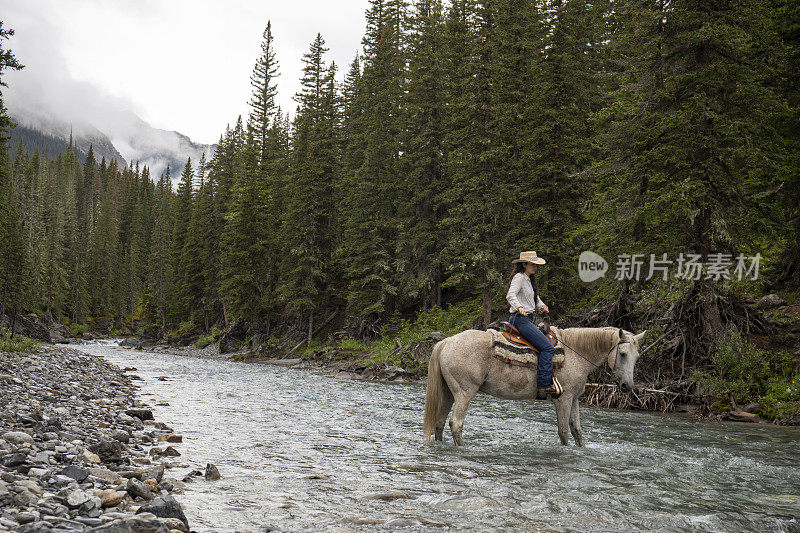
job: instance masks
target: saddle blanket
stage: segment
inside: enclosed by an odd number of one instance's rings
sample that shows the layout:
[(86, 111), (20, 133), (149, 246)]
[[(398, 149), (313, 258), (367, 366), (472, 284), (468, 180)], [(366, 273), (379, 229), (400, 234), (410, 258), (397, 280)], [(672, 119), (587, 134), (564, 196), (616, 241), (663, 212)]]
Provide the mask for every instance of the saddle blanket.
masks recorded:
[[(492, 336), (492, 350), (494, 357), (512, 365), (536, 368), (538, 364), (538, 353), (532, 349), (527, 347), (510, 341), (499, 331), (490, 328)], [(563, 366), (565, 359), (563, 349), (559, 347), (555, 351), (553, 358), (553, 369), (559, 369)]]

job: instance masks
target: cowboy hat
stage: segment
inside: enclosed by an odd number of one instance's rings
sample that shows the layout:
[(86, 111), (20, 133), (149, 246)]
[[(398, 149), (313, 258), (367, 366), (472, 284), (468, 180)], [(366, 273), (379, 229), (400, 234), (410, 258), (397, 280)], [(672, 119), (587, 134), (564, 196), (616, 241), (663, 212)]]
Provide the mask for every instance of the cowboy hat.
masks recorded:
[(542, 258), (537, 256), (537, 253), (534, 251), (527, 251), (525, 252), (521, 252), (519, 259), (513, 260), (512, 263), (530, 262), (530, 263), (542, 265), (547, 262)]

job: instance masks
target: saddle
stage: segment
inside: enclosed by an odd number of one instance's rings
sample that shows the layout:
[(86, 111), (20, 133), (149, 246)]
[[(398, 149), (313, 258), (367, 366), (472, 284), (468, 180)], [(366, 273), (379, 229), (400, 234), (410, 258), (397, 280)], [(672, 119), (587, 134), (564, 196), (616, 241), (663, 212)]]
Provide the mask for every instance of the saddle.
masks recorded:
[[(537, 368), (539, 351), (526, 340), (513, 325), (507, 322), (502, 322), (505, 331), (490, 329), (494, 338), (492, 345), (493, 355), (507, 364), (532, 368)], [(539, 326), (554, 347), (553, 366), (554, 370), (562, 368), (565, 361), (564, 349), (558, 345), (558, 339), (547, 323), (543, 322)]]
[[(510, 322), (504, 321), (500, 323), (504, 327), (503, 336), (512, 343), (520, 347), (528, 347), (538, 354), (539, 350), (528, 342), (514, 326)], [(542, 331), (555, 348), (558, 344), (558, 340), (550, 328), (548, 321), (543, 321), (538, 324), (538, 328)]]

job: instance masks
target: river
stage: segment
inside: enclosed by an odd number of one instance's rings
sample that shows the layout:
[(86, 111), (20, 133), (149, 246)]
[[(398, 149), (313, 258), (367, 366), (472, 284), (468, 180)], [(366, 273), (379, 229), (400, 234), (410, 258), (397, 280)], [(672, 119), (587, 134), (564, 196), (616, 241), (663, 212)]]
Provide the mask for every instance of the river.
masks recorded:
[(179, 478), (209, 462), (217, 464), (223, 479), (209, 482), (197, 477), (179, 497), (194, 531), (450, 531), (583, 531), (654, 530), (689, 531), (800, 531), (800, 433), (796, 428), (696, 421), (680, 416), (582, 408), (581, 417), (587, 447), (560, 446), (552, 404), (544, 402), (512, 402), (478, 394), (466, 415), (464, 447), (422, 441), (421, 423), (425, 392), (423, 384), (390, 384), (329, 378), (320, 372), (128, 350), (107, 341), (76, 346), (119, 365), (137, 367), (143, 400), (151, 406), (156, 417), (184, 436), (178, 466), (167, 474)]

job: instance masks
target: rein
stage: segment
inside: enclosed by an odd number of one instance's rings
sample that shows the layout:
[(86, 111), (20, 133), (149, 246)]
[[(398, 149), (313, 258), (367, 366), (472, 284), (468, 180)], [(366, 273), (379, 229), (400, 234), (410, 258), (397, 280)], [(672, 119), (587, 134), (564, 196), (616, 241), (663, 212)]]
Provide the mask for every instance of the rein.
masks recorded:
[[(563, 339), (559, 339), (559, 343), (560, 342), (575, 353), (580, 357), (585, 360), (591, 365), (595, 368), (599, 368), (602, 363), (596, 364), (584, 356), (579, 352), (564, 342)], [(603, 359), (603, 361), (606, 361), (612, 350), (617, 349), (617, 359), (619, 352), (619, 345), (629, 343), (629, 341), (620, 341), (615, 345), (610, 348), (606, 355)], [(615, 367), (616, 365), (616, 358), (615, 360)]]

